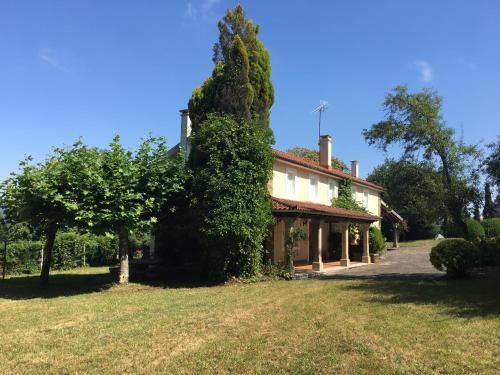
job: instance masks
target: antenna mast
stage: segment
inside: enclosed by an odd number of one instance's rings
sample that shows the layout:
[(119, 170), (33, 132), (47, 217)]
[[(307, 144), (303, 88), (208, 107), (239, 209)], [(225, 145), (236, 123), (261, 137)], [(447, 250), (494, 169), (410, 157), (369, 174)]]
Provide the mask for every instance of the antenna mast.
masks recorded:
[(319, 114), (318, 133), (318, 142), (321, 136), (321, 120), (322, 114), (328, 107), (328, 102), (323, 100), (321, 100), (319, 106), (313, 110), (313, 114), (314, 112), (318, 112)]

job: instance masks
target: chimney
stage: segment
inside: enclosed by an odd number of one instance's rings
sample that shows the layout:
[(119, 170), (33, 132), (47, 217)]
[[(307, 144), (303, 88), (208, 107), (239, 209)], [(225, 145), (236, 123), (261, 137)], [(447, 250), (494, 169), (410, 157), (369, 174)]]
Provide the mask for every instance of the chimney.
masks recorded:
[(186, 157), (189, 156), (190, 150), (191, 146), (190, 148), (189, 138), (191, 134), (192, 127), (191, 125), (191, 121), (189, 117), (189, 114), (187, 109), (182, 109), (184, 110), (180, 110), (181, 116), (181, 125), (180, 146), (184, 151), (186, 155)]
[(327, 168), (331, 169), (331, 155), (332, 143), (332, 139), (330, 135), (323, 135), (321, 136), (320, 137), (320, 148), (319, 157), (320, 165)]
[(359, 177), (359, 162), (357, 160), (353, 160), (352, 162), (351, 160), (351, 175), (355, 177)]

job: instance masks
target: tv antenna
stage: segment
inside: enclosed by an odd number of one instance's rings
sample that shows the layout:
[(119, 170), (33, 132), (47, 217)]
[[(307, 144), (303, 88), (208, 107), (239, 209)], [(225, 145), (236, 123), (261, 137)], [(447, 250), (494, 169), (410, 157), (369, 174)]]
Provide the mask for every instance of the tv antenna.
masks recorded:
[(322, 114), (328, 107), (328, 102), (323, 100), (321, 100), (319, 106), (314, 109), (312, 113), (317, 112), (319, 113), (318, 133), (318, 142), (321, 136), (321, 120)]

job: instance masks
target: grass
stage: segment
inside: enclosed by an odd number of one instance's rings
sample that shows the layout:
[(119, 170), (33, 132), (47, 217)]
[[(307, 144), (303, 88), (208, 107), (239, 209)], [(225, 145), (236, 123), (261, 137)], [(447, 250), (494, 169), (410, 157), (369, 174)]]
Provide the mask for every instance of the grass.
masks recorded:
[(221, 373), (308, 374), (313, 373), (366, 374), (491, 374), (500, 372), (500, 276), (498, 270), (469, 280), (453, 281), (444, 279), (423, 281), (409, 280), (325, 280), (279, 281), (224, 286), (156, 285), (132, 284), (121, 286), (110, 284), (106, 268), (89, 268), (53, 275), (50, 285), (44, 288), (38, 286), (36, 277), (13, 277), (0, 284), (0, 372), (8, 374), (21, 373), (87, 373), (91, 374), (156, 373)]
[(399, 242), (399, 246), (402, 247), (419, 247), (428, 246), (432, 247), (438, 244), (441, 240), (427, 239), (425, 240), (419, 240), (411, 241)]

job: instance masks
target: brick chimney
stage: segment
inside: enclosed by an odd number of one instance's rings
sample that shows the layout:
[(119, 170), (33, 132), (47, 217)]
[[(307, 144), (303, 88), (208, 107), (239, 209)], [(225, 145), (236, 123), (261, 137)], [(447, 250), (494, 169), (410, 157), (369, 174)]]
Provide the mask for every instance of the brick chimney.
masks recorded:
[(353, 160), (352, 162), (351, 160), (351, 175), (355, 177), (359, 177), (359, 162), (357, 160)]
[(191, 121), (189, 117), (189, 114), (187, 109), (182, 109), (184, 110), (180, 110), (181, 118), (181, 129), (180, 142), (180, 146), (184, 151), (186, 155), (186, 157), (189, 156), (190, 150), (191, 148), (190, 143), (188, 138), (190, 137), (192, 128)]
[(322, 135), (321, 137), (320, 135), (320, 140), (319, 145), (320, 143), (319, 161), (321, 166), (331, 169), (331, 157), (332, 143), (332, 139), (330, 135)]

